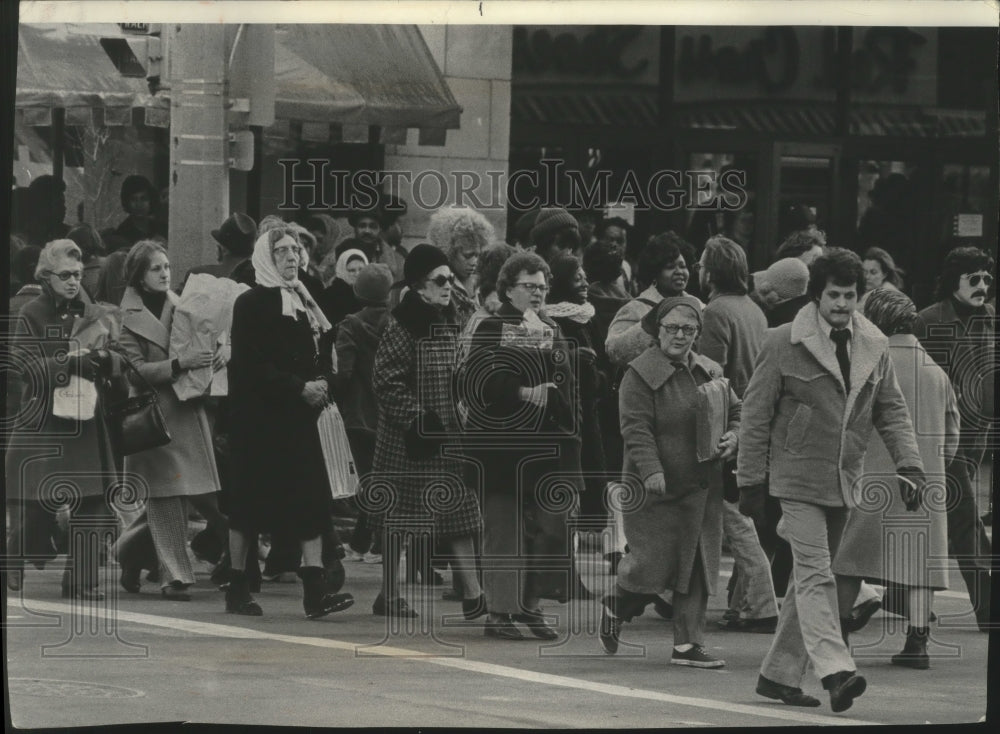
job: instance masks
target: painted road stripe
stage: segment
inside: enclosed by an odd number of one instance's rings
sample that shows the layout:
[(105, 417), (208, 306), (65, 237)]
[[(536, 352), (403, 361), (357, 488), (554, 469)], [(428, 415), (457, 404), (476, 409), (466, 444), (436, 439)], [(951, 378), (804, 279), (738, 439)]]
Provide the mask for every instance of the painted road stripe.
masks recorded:
[[(703, 698), (673, 695), (662, 692), (594, 682), (582, 679), (537, 672), (513, 667), (461, 658), (448, 658), (399, 647), (377, 646), (368, 649), (372, 655), (419, 660), (430, 664), (526, 682), (586, 691), (624, 698), (635, 698), (716, 711), (773, 719), (802, 724), (839, 725), (875, 725), (871, 722), (835, 716), (812, 715), (778, 704), (756, 706)], [(103, 609), (98, 608), (93, 611), (102, 620), (111, 615), (119, 621), (173, 629), (195, 634), (227, 638), (264, 640), (355, 652), (358, 644), (333, 639), (272, 633), (234, 626), (124, 611), (118, 611), (110, 615)], [(65, 603), (24, 599), (41, 611), (70, 613), (70, 605)]]

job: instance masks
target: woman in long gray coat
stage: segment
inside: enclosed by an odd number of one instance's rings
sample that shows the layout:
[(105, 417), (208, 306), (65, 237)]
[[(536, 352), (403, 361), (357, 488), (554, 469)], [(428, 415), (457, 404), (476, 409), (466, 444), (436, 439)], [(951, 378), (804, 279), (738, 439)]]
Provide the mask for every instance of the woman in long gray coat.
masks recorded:
[(704, 651), (704, 618), (708, 596), (715, 592), (722, 538), (722, 463), (736, 454), (740, 404), (718, 364), (690, 350), (701, 330), (701, 307), (698, 299), (685, 295), (665, 298), (642, 319), (643, 329), (658, 342), (631, 362), (620, 387), (621, 430), (625, 445), (624, 482), (642, 486), (634, 507), (623, 515), (630, 551), (619, 563), (615, 593), (605, 598), (599, 636), (607, 654), (617, 652), (621, 623), (641, 614), (647, 604), (666, 589), (673, 590), (673, 621), (674, 643), (671, 664), (715, 669), (726, 664)]
[[(179, 401), (171, 386), (187, 370), (212, 366), (217, 369), (224, 365), (225, 356), (208, 351), (191, 351), (175, 356), (170, 354), (170, 335), (176, 297), (170, 290), (170, 268), (165, 248), (155, 241), (143, 240), (132, 247), (126, 260), (127, 287), (121, 305), (123, 313), (121, 347), (140, 375), (157, 390), (159, 404), (172, 439), (169, 444), (125, 457), (125, 472), (140, 477), (148, 494), (145, 518), (139, 518), (135, 523), (148, 523), (160, 568), (161, 592), (164, 598), (183, 601), (191, 599), (187, 589), (195, 580), (187, 548), (187, 498), (218, 493), (220, 486), (208, 420), (200, 400)], [(130, 527), (115, 546), (122, 567), (129, 567), (129, 538), (135, 537), (137, 528)]]
[(864, 315), (889, 337), (889, 352), (896, 376), (911, 415), (927, 481), (922, 505), (909, 512), (897, 487), (895, 465), (881, 439), (875, 436), (865, 458), (863, 479), (854, 487), (855, 505), (851, 510), (832, 569), (836, 575), (870, 579), (886, 585), (885, 607), (908, 617), (909, 625), (904, 650), (891, 658), (893, 664), (922, 669), (930, 667), (926, 648), (933, 591), (947, 589), (947, 569), (929, 562), (933, 560), (948, 557), (947, 516), (945, 505), (945, 466), (954, 457), (959, 441), (959, 416), (956, 397), (946, 373), (933, 361), (911, 332), (917, 310), (908, 296), (892, 288), (872, 291), (865, 304)]

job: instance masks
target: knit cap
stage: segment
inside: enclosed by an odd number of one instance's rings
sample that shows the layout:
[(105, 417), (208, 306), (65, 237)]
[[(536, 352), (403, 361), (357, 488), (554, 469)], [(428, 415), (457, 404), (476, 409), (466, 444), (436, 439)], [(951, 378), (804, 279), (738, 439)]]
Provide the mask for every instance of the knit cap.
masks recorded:
[(353, 287), (356, 297), (361, 301), (370, 305), (381, 305), (387, 302), (393, 279), (391, 272), (388, 266), (382, 263), (373, 263), (365, 266), (358, 274)]
[(536, 244), (545, 241), (552, 236), (559, 230), (567, 228), (579, 229), (578, 221), (565, 209), (560, 207), (547, 207), (540, 210), (530, 233), (531, 243)]
[(797, 257), (778, 260), (767, 269), (753, 274), (754, 287), (760, 297), (772, 306), (800, 296), (806, 293), (808, 287), (809, 273), (808, 266)]

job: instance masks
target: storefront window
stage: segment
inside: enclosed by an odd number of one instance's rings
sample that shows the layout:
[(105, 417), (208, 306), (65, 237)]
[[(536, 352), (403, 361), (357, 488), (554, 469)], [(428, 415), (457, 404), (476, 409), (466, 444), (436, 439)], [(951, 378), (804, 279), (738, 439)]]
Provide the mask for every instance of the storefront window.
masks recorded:
[(942, 195), (939, 203), (941, 215), (939, 236), (941, 241), (961, 240), (963, 244), (982, 246), (984, 235), (985, 216), (988, 211), (991, 193), (990, 182), (990, 170), (988, 166), (976, 165), (947, 164), (942, 167)]
[(755, 190), (756, 156), (733, 152), (695, 152), (686, 157), (687, 171), (692, 178), (691, 199), (684, 214), (683, 231), (686, 240), (699, 250), (710, 236), (723, 235), (739, 243), (749, 253), (754, 248), (756, 229), (756, 199)]

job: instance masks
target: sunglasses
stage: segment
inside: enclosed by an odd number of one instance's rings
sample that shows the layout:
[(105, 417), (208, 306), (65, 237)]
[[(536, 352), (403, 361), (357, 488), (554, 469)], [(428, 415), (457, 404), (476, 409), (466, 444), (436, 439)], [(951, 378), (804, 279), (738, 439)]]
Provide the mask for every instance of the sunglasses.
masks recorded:
[(80, 280), (82, 279), (82, 271), (78, 270), (72, 271), (62, 271), (60, 272), (48, 271), (50, 275), (54, 275), (61, 281), (66, 282), (71, 279)]
[(453, 273), (448, 275), (439, 275), (433, 278), (428, 278), (428, 282), (433, 283), (439, 287), (443, 287), (447, 284), (453, 285), (455, 282), (455, 277)]
[(690, 325), (666, 324), (661, 324), (660, 328), (668, 334), (672, 336), (677, 334), (680, 330), (686, 337), (691, 337), (698, 333), (698, 327)]
[(993, 284), (993, 276), (986, 274), (982, 275), (978, 274), (973, 274), (971, 275), (963, 275), (962, 278), (968, 278), (969, 285), (977, 288), (982, 282), (987, 289)]

